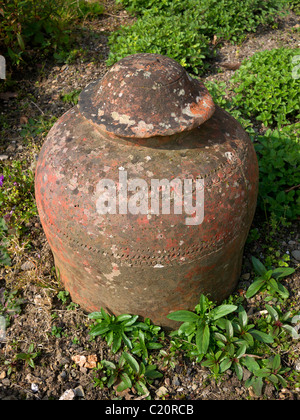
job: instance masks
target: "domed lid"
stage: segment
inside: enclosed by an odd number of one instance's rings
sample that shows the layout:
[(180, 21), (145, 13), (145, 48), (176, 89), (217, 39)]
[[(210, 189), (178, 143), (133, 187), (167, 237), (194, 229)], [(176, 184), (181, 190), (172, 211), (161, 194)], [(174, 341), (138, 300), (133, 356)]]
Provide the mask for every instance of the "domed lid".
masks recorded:
[(158, 54), (134, 54), (122, 59), (111, 68), (102, 79), (92, 83), (81, 93), (79, 100), (79, 109), (82, 115), (97, 125), (100, 129), (118, 136), (132, 138), (147, 138), (157, 136), (166, 136), (193, 129), (209, 119), (214, 112), (215, 107), (211, 97), (204, 85), (196, 79), (192, 79), (182, 66), (172, 59)]

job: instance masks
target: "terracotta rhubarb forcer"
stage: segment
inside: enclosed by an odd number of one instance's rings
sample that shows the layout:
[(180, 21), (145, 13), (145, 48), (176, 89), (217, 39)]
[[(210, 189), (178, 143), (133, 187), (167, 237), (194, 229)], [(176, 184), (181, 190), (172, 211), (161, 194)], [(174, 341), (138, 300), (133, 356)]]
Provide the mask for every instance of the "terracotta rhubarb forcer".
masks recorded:
[[(218, 303), (234, 290), (240, 274), (243, 249), (255, 211), (258, 187), (258, 166), (255, 151), (248, 136), (236, 120), (214, 104), (208, 92), (201, 82), (192, 78), (179, 64), (170, 58), (154, 54), (137, 54), (125, 58), (113, 66), (103, 78), (90, 84), (81, 94), (78, 105), (63, 115), (50, 132), (40, 153), (36, 174), (36, 198), (42, 225), (54, 255), (57, 272), (73, 300), (90, 312), (104, 309), (117, 315), (123, 313), (137, 314), (165, 327), (174, 327), (174, 323), (165, 317), (171, 312), (180, 309), (193, 310), (202, 292)], [(204, 198), (201, 217), (196, 211), (187, 213), (185, 183), (190, 186), (194, 205), (200, 197)], [(162, 192), (158, 206), (153, 209), (154, 185)], [(163, 194), (170, 199), (163, 203)], [(108, 186), (103, 187), (102, 181), (108, 182)], [(200, 193), (197, 184), (204, 187)]]

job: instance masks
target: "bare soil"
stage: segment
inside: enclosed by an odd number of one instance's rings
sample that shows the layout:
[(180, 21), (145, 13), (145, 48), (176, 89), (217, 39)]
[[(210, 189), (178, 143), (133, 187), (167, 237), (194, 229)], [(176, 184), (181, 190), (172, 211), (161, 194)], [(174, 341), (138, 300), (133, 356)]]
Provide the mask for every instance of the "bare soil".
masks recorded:
[[(114, 389), (94, 387), (94, 378), (98, 375), (94, 369), (95, 361), (116, 359), (101, 337), (91, 342), (89, 335), (90, 321), (84, 311), (78, 307), (70, 309), (57, 298), (58, 290), (64, 290), (55, 277), (53, 258), (38, 217), (27, 225), (31, 248), (16, 242), (12, 268), (0, 270), (0, 287), (9, 291), (17, 289), (23, 301), (21, 313), (13, 318), (6, 332), (6, 340), (0, 344), (0, 400), (58, 400), (67, 390), (75, 390), (74, 399), (89, 400), (109, 400), (117, 397)], [(3, 131), (3, 137), (0, 142), (0, 155), (7, 159), (26, 159), (33, 170), (35, 158), (44, 140), (44, 133), (36, 133), (29, 145), (19, 133), (30, 118), (50, 120), (52, 116), (59, 117), (71, 107), (72, 103), (65, 103), (62, 99), (65, 94), (82, 89), (93, 80), (103, 77), (107, 70), (105, 63), (108, 53), (107, 38), (110, 31), (114, 30), (121, 24), (127, 24), (133, 20), (124, 10), (113, 7), (111, 2), (107, 2), (106, 13), (97, 22), (87, 22), (85, 30), (78, 33), (78, 43), (83, 52), (73, 63), (60, 65), (47, 60), (29, 65), (27, 69), (17, 76), (11, 91), (0, 93), (0, 112), (6, 117), (7, 125)], [(159, 365), (159, 370), (165, 374), (161, 380), (155, 380), (150, 389), (150, 398), (161, 399), (163, 394), (165, 399), (208, 400), (283, 399), (300, 400), (300, 389), (290, 386), (279, 391), (271, 384), (265, 385), (262, 397), (257, 397), (251, 388), (247, 390), (230, 370), (217, 382), (212, 378), (207, 369), (187, 359), (179, 351), (175, 367)], [(219, 49), (216, 59), (211, 63), (211, 71), (202, 79), (228, 81), (234, 71), (221, 66), (221, 64), (239, 62), (259, 51), (283, 46), (296, 47), (300, 45), (299, 33), (294, 30), (300, 19), (292, 13), (281, 21), (277, 29), (264, 29), (249, 35), (241, 45), (226, 44)], [(251, 255), (265, 252), (265, 243), (284, 254), (299, 249), (299, 222), (279, 231), (267, 241), (268, 232), (257, 214), (252, 225), (257, 228), (262, 236), (245, 247), (243, 269), (236, 293), (242, 296), (249, 285), (253, 276), (250, 260)], [(290, 292), (287, 308), (300, 309), (300, 275), (297, 271), (283, 282)], [(285, 359), (285, 364), (295, 370), (300, 351), (299, 342), (291, 340)], [(34, 360), (35, 368), (29, 367), (23, 360), (16, 360), (16, 355), (27, 351), (32, 342), (40, 355)], [(246, 305), (248, 316), (259, 317), (263, 307), (261, 297), (253, 297)], [(118, 398), (135, 399), (139, 397), (130, 390)], [(297, 269), (299, 261), (291, 257), (290, 265)]]

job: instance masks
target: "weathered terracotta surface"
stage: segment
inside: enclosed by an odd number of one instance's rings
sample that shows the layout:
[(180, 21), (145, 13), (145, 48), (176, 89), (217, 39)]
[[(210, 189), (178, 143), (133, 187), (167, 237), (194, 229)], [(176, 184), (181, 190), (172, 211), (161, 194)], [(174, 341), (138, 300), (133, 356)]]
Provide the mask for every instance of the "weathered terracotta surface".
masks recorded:
[[(205, 88), (198, 82), (192, 81), (182, 68), (172, 60), (153, 54), (138, 55), (123, 60), (114, 66), (101, 82), (92, 83), (82, 94), (79, 105), (62, 116), (49, 133), (39, 157), (36, 174), (36, 198), (41, 221), (55, 258), (60, 277), (73, 299), (89, 312), (98, 310), (102, 307), (115, 314), (126, 313), (138, 314), (164, 326), (175, 326), (166, 317), (170, 312), (180, 309), (193, 309), (202, 293), (209, 295), (211, 299), (220, 302), (234, 290), (240, 273), (244, 245), (255, 211), (258, 186), (258, 168), (256, 155), (250, 139), (239, 124), (227, 113), (213, 104)], [(119, 172), (126, 170), (128, 179), (141, 178), (150, 185), (151, 179), (204, 179), (204, 221), (198, 225), (186, 225), (186, 214), (150, 214), (130, 214), (98, 214), (97, 207), (99, 196), (99, 181), (103, 178), (113, 180), (119, 186)], [(133, 193), (127, 192), (129, 201)]]

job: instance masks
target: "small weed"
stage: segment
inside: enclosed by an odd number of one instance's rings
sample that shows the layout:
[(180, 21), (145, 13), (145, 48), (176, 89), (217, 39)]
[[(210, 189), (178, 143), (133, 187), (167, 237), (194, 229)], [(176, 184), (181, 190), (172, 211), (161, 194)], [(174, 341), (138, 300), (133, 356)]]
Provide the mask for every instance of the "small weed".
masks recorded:
[(16, 355), (16, 359), (18, 360), (22, 360), (26, 363), (25, 364), (33, 368), (35, 368), (35, 365), (34, 360), (40, 356), (40, 352), (34, 352), (34, 349), (35, 347), (33, 343), (29, 346), (27, 353), (19, 353)]
[(290, 274), (294, 273), (295, 269), (288, 267), (280, 267), (273, 269), (268, 270), (256, 257), (252, 257), (252, 262), (254, 270), (258, 276), (250, 286), (246, 293), (246, 298), (248, 299), (254, 296), (260, 291), (267, 291), (271, 296), (275, 294), (283, 299), (287, 299), (289, 297), (289, 293), (287, 289), (279, 282), (280, 279), (290, 275)]
[(25, 300), (19, 297), (19, 293), (17, 290), (11, 291), (6, 290), (3, 288), (1, 289), (0, 290), (0, 316), (4, 317), (6, 321), (6, 326), (7, 328), (10, 324), (12, 319), (13, 318), (21, 313), (22, 306)]
[[(13, 225), (17, 235), (26, 232), (26, 223), (28, 223), (30, 219), (37, 215), (37, 210), (34, 195), (34, 174), (31, 170), (27, 168), (27, 162), (19, 161), (13, 161), (9, 164), (3, 166), (2, 171), (0, 187), (0, 200), (1, 212), (7, 226)], [(4, 226), (2, 221), (2, 232)]]
[(66, 103), (70, 104), (74, 106), (75, 105), (78, 103), (78, 99), (81, 92), (81, 90), (75, 90), (73, 91), (68, 93), (62, 94), (62, 98), (61, 96), (63, 102)]
[(133, 387), (139, 395), (148, 396), (149, 392), (147, 386), (149, 382), (151, 384), (154, 379), (160, 378), (164, 375), (157, 371), (157, 365), (149, 365), (145, 366), (144, 362), (139, 363), (136, 358), (129, 353), (123, 352), (119, 360), (118, 364), (105, 360), (98, 364), (97, 370), (101, 372), (101, 376), (94, 379), (95, 386), (103, 387), (105, 385), (109, 388), (115, 384), (115, 388), (118, 393), (122, 392)]

